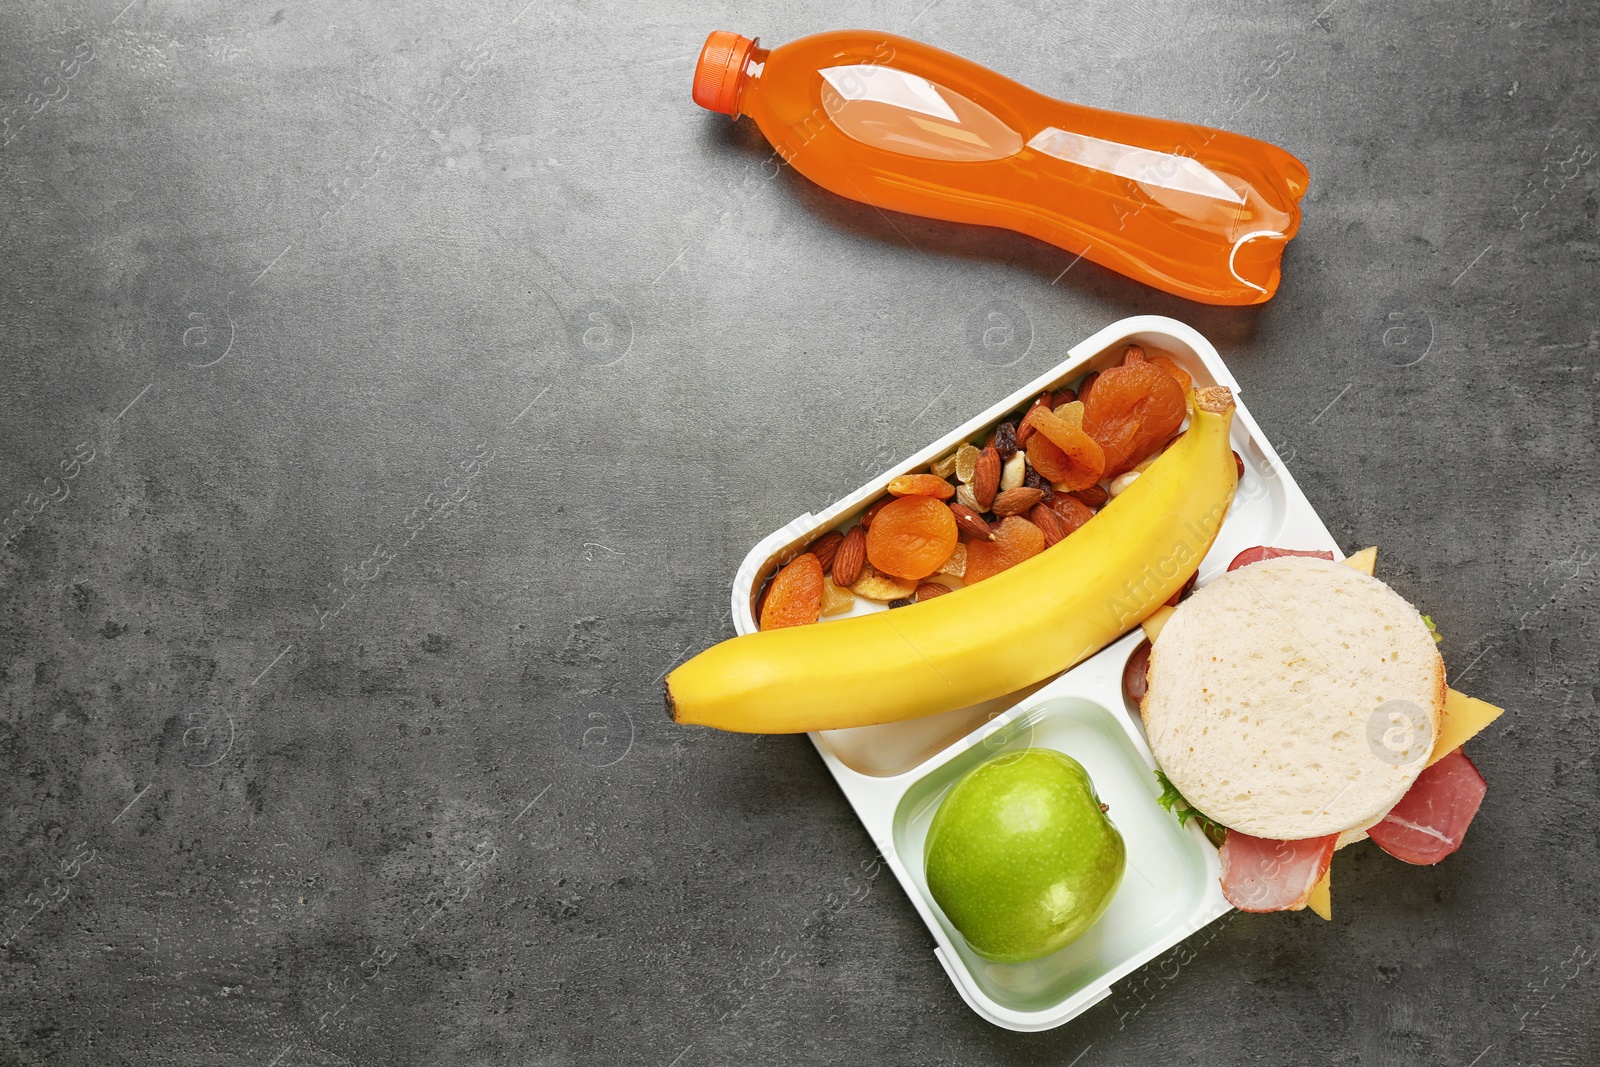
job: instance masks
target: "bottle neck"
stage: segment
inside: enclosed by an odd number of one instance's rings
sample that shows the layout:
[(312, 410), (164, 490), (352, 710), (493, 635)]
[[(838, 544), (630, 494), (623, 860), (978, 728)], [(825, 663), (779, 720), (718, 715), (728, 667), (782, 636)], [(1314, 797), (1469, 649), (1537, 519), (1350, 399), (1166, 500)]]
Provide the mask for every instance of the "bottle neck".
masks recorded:
[(733, 95), (733, 117), (747, 114), (744, 106), (747, 99), (759, 90), (760, 81), (770, 50), (754, 46), (749, 52), (740, 71)]

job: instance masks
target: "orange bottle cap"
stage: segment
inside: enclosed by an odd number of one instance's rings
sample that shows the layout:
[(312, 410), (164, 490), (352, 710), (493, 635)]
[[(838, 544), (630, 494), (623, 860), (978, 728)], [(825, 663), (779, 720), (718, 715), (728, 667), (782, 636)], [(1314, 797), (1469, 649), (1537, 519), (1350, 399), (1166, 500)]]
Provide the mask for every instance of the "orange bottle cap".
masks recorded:
[(708, 36), (697, 63), (693, 81), (692, 96), (697, 104), (711, 111), (736, 116), (738, 90), (745, 62), (758, 40), (745, 37), (731, 31), (717, 30)]

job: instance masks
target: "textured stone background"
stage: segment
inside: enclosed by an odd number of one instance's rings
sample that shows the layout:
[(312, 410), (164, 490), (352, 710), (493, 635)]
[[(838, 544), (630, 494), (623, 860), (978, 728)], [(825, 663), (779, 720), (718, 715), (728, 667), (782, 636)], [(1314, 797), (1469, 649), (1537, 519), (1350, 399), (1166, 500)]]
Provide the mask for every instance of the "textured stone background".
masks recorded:
[[(933, 2), (664, 4), (23, 0), (0, 13), (0, 500), (18, 530), (0, 561), (0, 1063), (266, 1064), (1147, 1063), (1587, 1064), (1599, 1061), (1595, 629), (1597, 333), (1597, 8), (1587, 3)], [(1067, 1028), (1029, 1036), (992, 1029), (964, 1008), (931, 955), (931, 939), (890, 877), (870, 878), (871, 845), (805, 739), (728, 737), (664, 722), (656, 680), (678, 659), (727, 633), (728, 579), (749, 545), (1029, 380), (1106, 322), (1141, 311), (1174, 314), (1212, 336), (1307, 493), (1345, 547), (1382, 544), (1382, 575), (1439, 619), (1453, 680), (1511, 710), (1472, 750), (1492, 788), (1465, 850), (1435, 870), (1406, 868), (1367, 846), (1341, 856), (1334, 925), (1300, 914), (1223, 922), (1186, 967), (1156, 968)], [(1260, 310), (1201, 308), (1117, 278), (1025, 239), (881, 215), (766, 169), (761, 138), (689, 103), (690, 66), (709, 28), (759, 33), (771, 44), (851, 22), (913, 34), (1068, 99), (1231, 127), (1289, 147), (1314, 178), (1280, 296)], [(968, 342), (968, 324), (1000, 307), (1031, 341), (1002, 360)]]

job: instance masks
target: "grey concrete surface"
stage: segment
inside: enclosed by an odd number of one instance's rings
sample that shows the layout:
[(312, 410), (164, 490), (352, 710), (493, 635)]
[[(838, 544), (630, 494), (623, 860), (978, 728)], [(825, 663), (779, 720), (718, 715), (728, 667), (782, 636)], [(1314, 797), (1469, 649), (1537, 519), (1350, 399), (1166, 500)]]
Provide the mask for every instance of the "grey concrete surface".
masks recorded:
[[(17, 532), (0, 557), (0, 1059), (5, 1064), (477, 1065), (834, 1063), (1585, 1064), (1600, 1062), (1597, 895), (1596, 442), (1600, 14), (1587, 3), (932, 2), (667, 4), (23, 0), (0, 12), (0, 499)], [(1242, 916), (1208, 930), (1189, 964), (1153, 966), (1070, 1027), (1032, 1036), (994, 1030), (964, 1008), (931, 954), (931, 940), (891, 877), (868, 878), (873, 848), (807, 742), (677, 729), (662, 717), (658, 679), (675, 661), (723, 636), (731, 572), (754, 541), (1003, 396), (1106, 322), (1141, 311), (1174, 314), (1215, 339), (1266, 429), (1343, 546), (1382, 545), (1381, 574), (1438, 619), (1453, 681), (1511, 710), (1472, 750), (1491, 788), (1464, 850), (1436, 869), (1407, 868), (1366, 847), (1340, 857), (1336, 919)], [(1210, 309), (1158, 294), (1021, 237), (880, 215), (769, 169), (760, 135), (695, 108), (688, 98), (691, 64), (708, 29), (727, 27), (775, 42), (852, 23), (903, 32), (962, 53), (1064, 99), (1233, 127), (1306, 159), (1314, 180), (1280, 296), (1259, 310)], [(968, 342), (968, 323), (991, 307), (1013, 308), (1032, 343), (1006, 366)]]

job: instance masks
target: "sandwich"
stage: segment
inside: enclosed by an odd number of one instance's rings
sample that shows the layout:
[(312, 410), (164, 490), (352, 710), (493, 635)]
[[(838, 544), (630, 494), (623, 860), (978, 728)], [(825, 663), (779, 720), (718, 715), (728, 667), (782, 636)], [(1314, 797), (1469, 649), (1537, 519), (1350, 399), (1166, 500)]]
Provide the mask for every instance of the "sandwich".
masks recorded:
[(1433, 865), (1458, 849), (1486, 791), (1486, 783), (1460, 746), (1500, 714), (1500, 709), (1449, 690), (1432, 621), (1372, 574), (1375, 548), (1339, 563), (1328, 554), (1257, 548), (1240, 555), (1225, 573), (1149, 620), (1148, 666), (1131, 687), (1166, 791), (1161, 802), (1186, 822), (1195, 818), (1220, 849), (1222, 891), (1232, 905), (1248, 912), (1311, 909), (1331, 919), (1330, 870), (1335, 850), (1365, 839), (1404, 862)]

